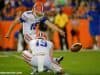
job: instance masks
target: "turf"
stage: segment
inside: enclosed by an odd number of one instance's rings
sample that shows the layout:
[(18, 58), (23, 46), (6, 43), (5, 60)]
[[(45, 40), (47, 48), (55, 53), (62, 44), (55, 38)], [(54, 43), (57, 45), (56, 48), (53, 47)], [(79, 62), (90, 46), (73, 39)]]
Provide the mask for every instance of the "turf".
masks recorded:
[[(64, 56), (64, 60), (62, 61), (61, 65), (64, 69), (65, 72), (69, 75), (100, 75), (100, 51), (84, 51), (75, 53), (71, 52), (54, 52), (54, 56), (56, 57), (60, 56)], [(0, 52), (0, 75), (31, 75), (30, 72), (31, 74), (32, 70), (30, 66), (26, 63), (25, 63), (21, 57), (21, 54), (20, 54), (16, 52)], [(52, 73), (40, 73), (42, 74), (38, 74), (41, 75), (55, 75)]]

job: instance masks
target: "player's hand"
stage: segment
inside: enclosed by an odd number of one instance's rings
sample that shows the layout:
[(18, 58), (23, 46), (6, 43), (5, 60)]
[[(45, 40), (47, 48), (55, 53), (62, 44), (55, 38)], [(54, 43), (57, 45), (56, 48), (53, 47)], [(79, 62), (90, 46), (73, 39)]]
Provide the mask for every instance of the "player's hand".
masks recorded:
[(61, 30), (60, 33), (64, 38), (65, 36), (65, 32)]
[(9, 34), (7, 34), (6, 33), (5, 38), (9, 38)]

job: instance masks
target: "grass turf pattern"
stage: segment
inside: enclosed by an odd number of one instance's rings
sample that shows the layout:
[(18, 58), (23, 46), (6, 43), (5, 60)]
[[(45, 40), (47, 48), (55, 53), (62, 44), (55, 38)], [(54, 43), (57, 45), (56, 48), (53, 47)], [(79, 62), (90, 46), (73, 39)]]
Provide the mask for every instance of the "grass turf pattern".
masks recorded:
[[(81, 52), (76, 52), (78, 53), (70, 52), (54, 52), (54, 57), (64, 56), (64, 60), (61, 62), (61, 66), (63, 67), (65, 72), (69, 75), (100, 75), (100, 51), (83, 51)], [(32, 68), (25, 62), (24, 61), (21, 56), (22, 55), (16, 52), (0, 52), (0, 73), (4, 72), (7, 73), (9, 72), (12, 73), (12, 74), (0, 74), (1, 75), (31, 75), (30, 73), (32, 72)], [(55, 75), (52, 73), (40, 73), (42, 74), (38, 74), (41, 75)], [(14, 73), (12, 72), (16, 72), (16, 74), (13, 74)], [(17, 74), (18, 73), (20, 74)]]

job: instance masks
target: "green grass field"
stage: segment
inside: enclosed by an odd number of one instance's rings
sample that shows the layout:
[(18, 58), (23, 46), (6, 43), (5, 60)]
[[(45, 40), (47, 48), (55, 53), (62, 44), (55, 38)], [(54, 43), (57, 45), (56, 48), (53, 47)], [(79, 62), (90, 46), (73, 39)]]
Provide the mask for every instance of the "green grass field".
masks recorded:
[[(70, 52), (54, 52), (54, 56), (56, 57), (60, 56), (64, 56), (64, 60), (62, 61), (61, 65), (64, 69), (67, 74), (70, 75), (100, 75), (100, 51), (84, 51), (76, 53)], [(21, 57), (21, 54), (19, 54), (16, 52), (0, 52), (0, 75), (31, 75), (30, 73), (32, 72), (31, 67), (26, 63), (25, 63)], [(54, 75), (51, 73), (42, 73), (42, 75)]]

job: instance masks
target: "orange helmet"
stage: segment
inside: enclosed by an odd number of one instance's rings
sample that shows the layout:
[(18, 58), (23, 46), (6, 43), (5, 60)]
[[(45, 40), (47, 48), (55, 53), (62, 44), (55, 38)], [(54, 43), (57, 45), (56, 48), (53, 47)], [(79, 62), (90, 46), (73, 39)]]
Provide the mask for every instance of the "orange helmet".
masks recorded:
[(43, 15), (44, 13), (44, 7), (43, 3), (39, 2), (36, 2), (33, 7), (33, 11), (37, 14), (39, 15)]

